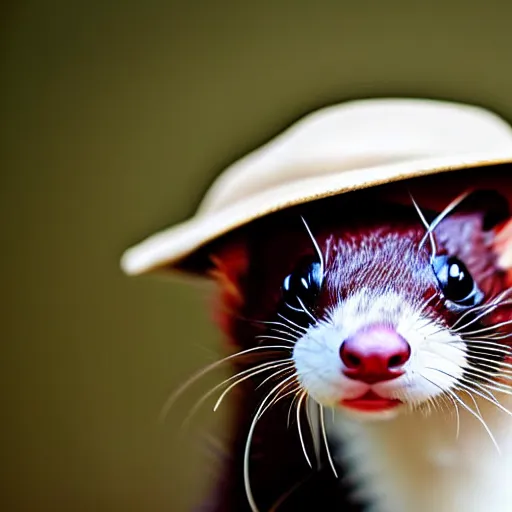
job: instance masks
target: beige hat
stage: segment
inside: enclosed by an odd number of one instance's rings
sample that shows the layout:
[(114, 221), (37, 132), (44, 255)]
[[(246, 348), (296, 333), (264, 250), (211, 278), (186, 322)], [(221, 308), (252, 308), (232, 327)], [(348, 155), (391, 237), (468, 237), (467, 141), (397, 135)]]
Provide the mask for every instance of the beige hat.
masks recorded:
[(185, 258), (220, 236), (255, 219), (290, 206), (354, 190), (430, 174), (512, 162), (512, 127), (495, 114), (479, 107), (449, 102), (420, 99), (371, 99), (348, 102), (322, 109), (306, 116), (269, 142), (227, 168), (218, 178), (207, 193), (194, 216), (187, 221), (153, 235), (125, 252), (121, 262), (124, 272), (133, 275), (165, 269), (170, 271)]

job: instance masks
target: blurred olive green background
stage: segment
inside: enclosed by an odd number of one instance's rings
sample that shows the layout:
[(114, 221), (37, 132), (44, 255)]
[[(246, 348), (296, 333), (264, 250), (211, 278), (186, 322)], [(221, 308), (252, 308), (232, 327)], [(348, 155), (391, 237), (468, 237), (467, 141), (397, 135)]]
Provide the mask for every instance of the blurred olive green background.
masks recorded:
[[(512, 116), (512, 2), (430, 2), (300, 1), (96, 1), (19, 1), (0, 7), (1, 178), (0, 191), (2, 308), (1, 511), (184, 511), (204, 489), (215, 470), (190, 436), (177, 440), (179, 420), (209, 381), (193, 389), (163, 427), (156, 419), (167, 394), (197, 368), (214, 359), (220, 341), (205, 309), (205, 291), (153, 278), (129, 278), (121, 274), (117, 263), (123, 250), (151, 232), (191, 215), (205, 189), (222, 167), (269, 138), (310, 109), (347, 98), (377, 95), (429, 96), (475, 102)], [(215, 419), (206, 407), (195, 425), (222, 431), (223, 415)]]

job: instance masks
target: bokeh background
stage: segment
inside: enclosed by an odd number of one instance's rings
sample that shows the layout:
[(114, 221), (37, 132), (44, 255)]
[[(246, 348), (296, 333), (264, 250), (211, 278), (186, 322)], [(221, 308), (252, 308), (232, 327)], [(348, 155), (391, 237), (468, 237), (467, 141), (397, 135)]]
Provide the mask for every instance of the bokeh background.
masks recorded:
[[(492, 108), (512, 118), (512, 2), (325, 1), (170, 1), (17, 1), (0, 6), (1, 180), (0, 184), (1, 272), (1, 480), (0, 509), (4, 511), (110, 511), (137, 512), (186, 511), (207, 488), (215, 469), (192, 435), (179, 436), (180, 420), (192, 403), (219, 375), (192, 389), (163, 426), (157, 418), (167, 394), (196, 369), (215, 359), (221, 343), (205, 308), (209, 290), (154, 278), (129, 278), (120, 273), (118, 261), (123, 250), (155, 230), (191, 216), (204, 190), (225, 165), (262, 143), (311, 109), (349, 98), (372, 96), (423, 96), (468, 101)], [(224, 432), (227, 411), (214, 416), (206, 407), (193, 424), (216, 435)]]

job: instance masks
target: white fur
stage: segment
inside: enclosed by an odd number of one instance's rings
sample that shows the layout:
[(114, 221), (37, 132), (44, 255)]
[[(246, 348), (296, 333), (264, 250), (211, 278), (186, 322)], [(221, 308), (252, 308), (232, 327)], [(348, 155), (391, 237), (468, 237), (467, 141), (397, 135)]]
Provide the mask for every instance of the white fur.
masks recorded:
[[(418, 412), (400, 415), (389, 421), (359, 421), (348, 417), (340, 410), (335, 412), (334, 422), (326, 424), (332, 441), (343, 440), (344, 444), (337, 457), (343, 456), (349, 467), (357, 490), (356, 495), (373, 504), (369, 511), (376, 512), (508, 512), (512, 509), (512, 418), (492, 404), (477, 399), (480, 411), (499, 444), (501, 456), (497, 451), (483, 427), (471, 414), (460, 407), (460, 431), (458, 440), (456, 436), (457, 417), (446, 409), (434, 412), (427, 417)], [(511, 409), (512, 397), (499, 397), (501, 403)], [(476, 405), (468, 398), (465, 403), (474, 410)]]
[[(481, 423), (460, 405), (460, 437), (456, 439), (456, 421), (454, 406), (445, 398), (445, 392), (452, 392), (467, 365), (465, 345), (461, 339), (421, 312), (421, 305), (410, 304), (398, 294), (360, 290), (329, 313), (328, 319), (310, 328), (296, 343), (293, 356), (300, 383), (319, 404), (333, 408), (333, 421), (327, 421), (328, 437), (335, 444), (340, 440), (345, 443), (339, 454), (344, 454), (359, 493), (374, 504), (371, 510), (377, 512), (485, 512), (508, 512), (512, 510), (512, 418), (492, 404), (480, 399), (478, 406), (502, 450), (501, 458)], [(411, 356), (405, 367), (405, 374), (396, 379), (371, 385), (344, 377), (339, 350), (342, 342), (362, 327), (382, 322), (391, 326), (408, 341), (411, 347)], [(340, 405), (341, 400), (361, 396), (371, 389), (383, 397), (402, 399), (404, 405), (386, 412), (370, 413), (354, 413)], [(419, 410), (432, 399), (439, 401), (443, 398), (445, 406), (443, 411), (434, 411), (427, 417)], [(502, 402), (512, 406), (512, 397), (501, 397)], [(475, 410), (475, 401), (466, 398), (467, 405)]]
[(451, 387), (461, 375), (466, 363), (464, 344), (457, 336), (451, 334), (439, 324), (417, 313), (418, 307), (414, 308), (398, 295), (390, 293), (373, 296), (371, 290), (361, 290), (331, 312), (329, 320), (321, 322), (316, 326), (310, 328), (296, 343), (293, 356), (300, 382), (313, 398), (323, 405), (332, 406), (337, 405), (342, 399), (353, 398), (363, 395), (372, 386), (345, 377), (342, 372), (343, 366), (339, 353), (342, 342), (363, 327), (375, 323), (384, 322), (392, 325), (411, 345), (411, 356), (405, 367), (407, 371), (402, 377), (374, 385), (373, 389), (381, 395), (390, 398), (400, 398), (412, 404), (418, 403), (441, 394), (446, 387)]

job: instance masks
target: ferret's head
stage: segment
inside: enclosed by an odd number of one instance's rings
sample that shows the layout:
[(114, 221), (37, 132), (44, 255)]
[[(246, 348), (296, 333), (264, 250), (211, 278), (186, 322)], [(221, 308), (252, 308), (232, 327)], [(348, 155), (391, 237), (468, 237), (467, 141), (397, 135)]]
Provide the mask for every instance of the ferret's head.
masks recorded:
[[(461, 196), (441, 211), (423, 211), (411, 200), (410, 205), (366, 204), (361, 208), (354, 202), (342, 207), (336, 199), (323, 201), (260, 225), (244, 245), (237, 265), (227, 265), (233, 272), (224, 280), (234, 286), (226, 287), (225, 300), (232, 299), (230, 333), (244, 348), (261, 343), (288, 347), (299, 389), (324, 406), (338, 408), (349, 414), (371, 419), (380, 419), (440, 402), (457, 404), (461, 394), (468, 392), (493, 400), (494, 390), (508, 391), (512, 366), (508, 362), (512, 296), (507, 287), (505, 274), (498, 269), (494, 249), (496, 230), (509, 216), (506, 203), (496, 193), (478, 192)], [(265, 332), (254, 332), (254, 324), (241, 319), (259, 320)]]

